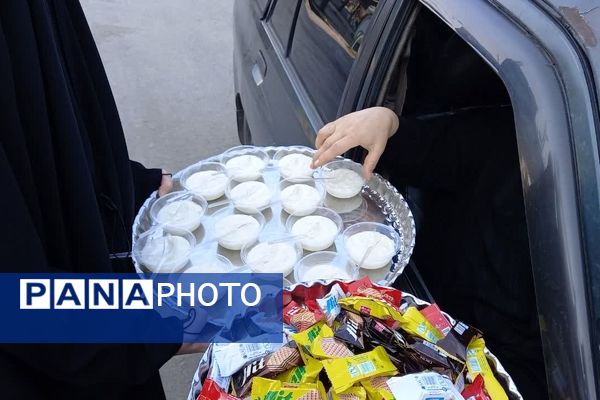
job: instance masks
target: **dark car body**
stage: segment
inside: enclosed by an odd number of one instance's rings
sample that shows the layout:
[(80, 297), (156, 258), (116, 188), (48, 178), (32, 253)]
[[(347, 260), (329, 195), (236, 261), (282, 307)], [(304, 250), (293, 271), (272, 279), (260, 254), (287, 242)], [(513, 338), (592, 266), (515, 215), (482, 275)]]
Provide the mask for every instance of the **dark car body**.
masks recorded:
[[(318, 128), (335, 117), (373, 104), (388, 65), (412, 10), (419, 5), (427, 7), (443, 20), (479, 54), (502, 79), (510, 95), (514, 111), (533, 270), (549, 387), (552, 399), (599, 399), (600, 393), (600, 166), (599, 148), (600, 114), (598, 99), (600, 88), (600, 2), (591, 0), (477, 0), (467, 1), (431, 0), (380, 0), (365, 29), (357, 34), (355, 25), (338, 39), (350, 43), (356, 36), (361, 40), (359, 53), (344, 52), (319, 30), (310, 28), (304, 0), (237, 0), (235, 8), (235, 82), (240, 138), (243, 142), (264, 145), (312, 144)], [(407, 282), (417, 294), (426, 292), (415, 271), (407, 267)], [(338, 7), (342, 19), (344, 10)]]

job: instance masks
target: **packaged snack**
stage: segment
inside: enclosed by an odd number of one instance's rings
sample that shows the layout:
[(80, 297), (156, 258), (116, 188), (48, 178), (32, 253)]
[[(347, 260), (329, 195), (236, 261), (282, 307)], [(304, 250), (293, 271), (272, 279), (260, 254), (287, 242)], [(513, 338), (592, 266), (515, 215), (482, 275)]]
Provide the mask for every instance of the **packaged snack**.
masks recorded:
[(449, 333), (452, 328), (451, 324), (448, 320), (442, 313), (439, 307), (434, 303), (420, 310), (423, 315), (435, 328), (445, 336)]
[(350, 296), (358, 296), (371, 298), (383, 301), (395, 307), (399, 307), (402, 297), (402, 293), (399, 289), (380, 287), (374, 285), (368, 276), (347, 284), (347, 291)]
[(231, 376), (223, 376), (220, 372), (219, 368), (217, 364), (213, 363), (211, 367), (208, 372), (207, 378), (216, 384), (223, 390), (227, 391), (230, 385), (231, 381)]
[(365, 379), (360, 382), (365, 389), (367, 393), (368, 400), (395, 400), (394, 396), (391, 391), (387, 383), (388, 379), (391, 379), (387, 376), (379, 376), (376, 377)]
[(365, 348), (364, 343), (363, 331), (364, 327), (364, 319), (359, 315), (343, 309), (340, 313), (336, 321), (338, 326), (334, 333), (334, 337), (356, 348), (363, 349)]
[(275, 351), (275, 352), (246, 364), (242, 369), (232, 376), (232, 385), (235, 395), (239, 397), (243, 397), (249, 392), (253, 378), (258, 377), (273, 377), (292, 368), (293, 367), (299, 365), (301, 361), (301, 357), (298, 349), (293, 347), (289, 343)]
[(475, 379), (472, 384), (468, 385), (461, 393), (465, 400), (491, 400), (485, 390), (484, 381), (483, 377), (481, 375), (477, 375)]
[(259, 377), (255, 377), (252, 382), (251, 399), (256, 400), (327, 400), (326, 394), (323, 386), (321, 382), (313, 383), (293, 384)]
[(381, 300), (357, 296), (351, 296), (353, 297), (348, 297), (338, 300), (341, 307), (346, 309), (355, 311), (365, 316), (371, 316), (379, 319), (385, 321), (386, 324), (393, 327), (398, 326), (398, 321), (404, 321), (404, 317), (400, 313), (398, 309)]
[(301, 350), (301, 355), (306, 363), (305, 355), (317, 358), (348, 357), (354, 354), (342, 343), (335, 339), (331, 328), (323, 322), (319, 322), (308, 329), (292, 336), (292, 338)]
[(383, 347), (378, 347), (371, 351), (350, 357), (323, 360), (323, 364), (333, 388), (338, 393), (345, 391), (356, 383), (364, 379), (377, 376), (389, 376), (397, 374), (397, 369), (392, 363)]
[(331, 392), (331, 400), (366, 400), (366, 390), (361, 386), (352, 386), (352, 387), (338, 394), (333, 390)]
[(485, 342), (483, 338), (476, 338), (467, 346), (467, 353), (466, 362), (468, 373), (468, 378), (474, 381), (477, 375), (481, 375), (484, 381), (484, 384), (489, 396), (493, 400), (507, 400), (508, 396), (494, 375), (484, 352), (485, 346)]
[(407, 332), (424, 339), (432, 343), (437, 343), (443, 336), (424, 316), (416, 307), (409, 307), (403, 315), (403, 320), (400, 321), (400, 327)]
[(373, 339), (380, 341), (381, 343), (390, 344), (395, 341), (395, 336), (394, 331), (389, 328), (382, 322), (374, 318), (366, 317), (364, 319), (365, 325), (365, 329), (368, 336)]
[(461, 394), (456, 389), (451, 381), (445, 376), (432, 372), (422, 372), (424, 373), (411, 374), (400, 377), (396, 377), (390, 378), (387, 382), (395, 398), (405, 400), (464, 400)]
[(348, 349), (348, 348), (345, 344), (333, 337), (318, 337), (313, 343), (311, 348), (311, 352), (313, 356), (320, 359), (329, 358), (336, 358), (349, 357), (354, 355), (354, 353)]
[(275, 377), (275, 380), (291, 383), (314, 383), (317, 379), (319, 374), (323, 368), (323, 366), (321, 362), (309, 356), (305, 355), (303, 358), (305, 359), (305, 365), (301, 365), (293, 368)]
[(254, 360), (267, 355), (275, 351), (283, 345), (281, 344), (241, 343), (230, 343), (228, 344), (215, 344), (213, 347), (213, 363), (217, 363), (221, 377), (230, 376), (241, 369), (246, 364)]
[(331, 288), (330, 292), (324, 297), (316, 300), (318, 304), (325, 316), (325, 320), (327, 324), (331, 325), (336, 318), (340, 312), (341, 308), (338, 302), (342, 298), (346, 296), (340, 285), (336, 283)]
[(286, 305), (283, 310), (283, 316), (284, 322), (295, 327), (298, 332), (303, 331), (323, 319), (323, 314), (319, 308), (311, 310), (305, 305), (301, 305), (292, 300), (291, 302)]
[(237, 398), (229, 394), (225, 391), (220, 388), (215, 382), (210, 379), (206, 379), (202, 387), (202, 389), (197, 399), (198, 400), (240, 400)]
[(483, 337), (480, 331), (459, 321), (452, 327), (450, 332), (441, 340), (436, 344), (450, 355), (464, 361), (466, 357), (466, 349), (473, 339)]

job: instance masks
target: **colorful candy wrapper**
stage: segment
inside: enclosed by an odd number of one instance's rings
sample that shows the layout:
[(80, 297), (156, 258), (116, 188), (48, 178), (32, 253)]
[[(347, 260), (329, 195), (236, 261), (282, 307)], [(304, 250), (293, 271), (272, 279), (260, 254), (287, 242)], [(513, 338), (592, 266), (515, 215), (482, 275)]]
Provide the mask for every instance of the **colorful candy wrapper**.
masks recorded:
[(249, 391), (254, 377), (264, 377), (271, 378), (290, 369), (301, 364), (301, 357), (298, 349), (288, 344), (275, 351), (275, 352), (246, 364), (242, 369), (232, 376), (232, 385), (235, 396), (244, 397)]
[(330, 326), (336, 318), (340, 312), (341, 308), (339, 304), (339, 299), (346, 297), (346, 296), (339, 284), (334, 284), (331, 288), (330, 292), (324, 297), (316, 300), (320, 308), (325, 316), (325, 320)]
[(331, 400), (366, 400), (367, 395), (365, 389), (361, 386), (352, 386), (352, 387), (338, 394), (333, 389), (331, 392)]
[(471, 342), (467, 348), (467, 353), (466, 362), (468, 373), (468, 378), (473, 381), (480, 375), (483, 378), (485, 387), (491, 400), (507, 400), (508, 396), (496, 378), (491, 368), (484, 352), (485, 346), (485, 342), (483, 338), (476, 338)]
[(394, 375), (398, 372), (396, 368), (392, 363), (383, 347), (378, 347), (371, 351), (350, 357), (324, 360), (323, 364), (333, 388), (337, 393), (341, 393), (360, 381), (367, 378), (378, 376), (389, 376)]
[(364, 319), (359, 315), (346, 310), (340, 312), (335, 324), (337, 327), (334, 332), (334, 337), (356, 348), (363, 350), (365, 349), (364, 340)]
[(313, 356), (320, 359), (335, 358), (350, 357), (354, 355), (354, 353), (348, 349), (348, 348), (345, 344), (333, 337), (319, 337), (314, 341), (310, 351)]
[(327, 400), (326, 394), (323, 386), (321, 382), (311, 383), (295, 384), (257, 377), (252, 381), (251, 400)]
[(229, 394), (225, 391), (220, 388), (215, 382), (210, 379), (206, 379), (202, 387), (202, 389), (197, 399), (198, 400), (240, 400), (237, 398)]
[(398, 289), (375, 286), (368, 276), (348, 284), (346, 288), (347, 293), (351, 296), (358, 296), (371, 298), (383, 301), (395, 307), (399, 307), (402, 297), (402, 292)]
[(424, 316), (416, 307), (409, 307), (403, 315), (403, 320), (400, 321), (400, 327), (406, 332), (424, 339), (432, 343), (437, 343), (443, 336)]
[(213, 363), (218, 364), (220, 376), (230, 376), (241, 369), (247, 363), (259, 358), (267, 355), (275, 351), (283, 345), (279, 344), (244, 343), (230, 343), (228, 344), (214, 344), (213, 349)]
[(357, 296), (353, 296), (351, 297), (347, 297), (339, 300), (340, 307), (350, 310), (358, 312), (363, 315), (377, 318), (384, 321), (391, 327), (395, 327), (399, 325), (398, 321), (404, 321), (404, 318), (397, 308), (394, 307), (381, 300)]
[(316, 382), (319, 374), (323, 368), (323, 366), (321, 362), (307, 355), (304, 356), (306, 361), (305, 365), (301, 365), (293, 368), (275, 377), (275, 380), (291, 383), (312, 383)]
[(434, 303), (420, 310), (424, 317), (444, 336), (448, 334), (452, 328), (452, 326), (446, 317), (442, 313), (439, 307)]
[(485, 390), (485, 386), (483, 377), (481, 375), (477, 375), (475, 379), (472, 384), (468, 385), (461, 393), (465, 400), (491, 400)]
[(301, 350), (301, 354), (306, 364), (307, 360), (305, 358), (306, 355), (319, 359), (337, 357), (348, 357), (354, 354), (342, 343), (335, 339), (331, 328), (322, 321), (308, 329), (292, 336), (292, 338)]
[(395, 400), (395, 399), (387, 383), (389, 376), (380, 376), (362, 380), (360, 383), (365, 389), (367, 394), (368, 400)]
[(319, 308), (311, 310), (305, 305), (301, 305), (292, 300), (291, 302), (286, 305), (283, 310), (283, 316), (284, 322), (295, 327), (298, 332), (303, 331), (323, 319), (323, 314)]
[(394, 377), (388, 380), (387, 382), (395, 398), (405, 400), (464, 400), (459, 391), (454, 386), (452, 382), (447, 377), (434, 372), (423, 372), (421, 373), (411, 374), (399, 377)]
[(436, 344), (450, 355), (463, 361), (466, 359), (466, 349), (473, 339), (482, 337), (482, 333), (478, 330), (459, 321), (452, 327), (450, 332), (441, 340)]

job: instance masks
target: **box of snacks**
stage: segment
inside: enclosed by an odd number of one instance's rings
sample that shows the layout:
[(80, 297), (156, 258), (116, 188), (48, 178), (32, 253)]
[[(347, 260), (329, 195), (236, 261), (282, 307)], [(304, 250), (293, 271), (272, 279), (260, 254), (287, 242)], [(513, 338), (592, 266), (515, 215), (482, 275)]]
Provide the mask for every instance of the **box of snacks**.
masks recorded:
[(257, 400), (390, 400), (394, 399), (411, 400), (489, 400), (522, 399), (512, 380), (499, 361), (486, 347), (482, 332), (450, 317), (437, 307), (396, 289), (375, 284), (366, 277), (355, 281), (320, 281), (294, 285), (284, 290), (284, 340), (279, 344), (213, 344), (205, 354), (194, 377), (188, 400), (248, 399)]

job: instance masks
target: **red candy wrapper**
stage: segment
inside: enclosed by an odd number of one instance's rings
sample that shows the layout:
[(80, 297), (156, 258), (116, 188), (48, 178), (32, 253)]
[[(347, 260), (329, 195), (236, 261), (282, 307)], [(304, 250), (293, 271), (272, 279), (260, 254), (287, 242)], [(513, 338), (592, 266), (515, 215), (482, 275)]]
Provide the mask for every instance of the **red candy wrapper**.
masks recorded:
[(465, 400), (491, 400), (491, 399), (485, 390), (483, 377), (478, 374), (473, 383), (469, 385), (463, 390), (461, 394)]
[(227, 393), (222, 390), (215, 382), (210, 379), (206, 379), (197, 400), (239, 400), (238, 398)]
[(379, 287), (374, 285), (373, 284), (369, 277), (365, 277), (358, 280), (347, 284), (345, 292), (352, 296), (359, 296), (377, 299), (385, 302), (396, 307), (400, 306), (402, 296), (402, 292), (396, 289)]
[(432, 304), (420, 310), (427, 320), (445, 336), (449, 333), (452, 327), (448, 320), (442, 313), (439, 307), (435, 304)]
[(315, 300), (314, 303), (314, 307), (308, 307), (305, 305), (301, 305), (293, 301), (292, 301), (283, 308), (283, 318), (285, 323), (294, 326), (298, 332), (302, 332), (323, 319), (324, 315)]

